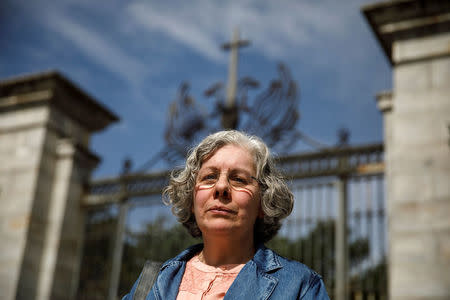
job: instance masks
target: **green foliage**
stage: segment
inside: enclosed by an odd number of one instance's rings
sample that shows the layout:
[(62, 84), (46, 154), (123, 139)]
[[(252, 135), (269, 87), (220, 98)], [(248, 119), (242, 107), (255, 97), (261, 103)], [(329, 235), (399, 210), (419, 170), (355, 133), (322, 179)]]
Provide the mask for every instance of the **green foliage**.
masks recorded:
[(187, 231), (183, 226), (178, 223), (171, 226), (165, 217), (159, 217), (153, 223), (148, 223), (143, 231), (138, 233), (128, 233), (129, 238), (127, 240), (125, 246), (119, 290), (119, 295), (125, 294), (130, 288), (139, 275), (146, 260), (162, 262), (174, 257), (187, 247), (200, 242), (200, 239), (195, 239), (189, 235)]
[(106, 210), (92, 212), (87, 218), (87, 222), (81, 268), (80, 273), (80, 278), (77, 299), (101, 300), (106, 298), (109, 281), (109, 275), (111, 268), (111, 262), (109, 258), (111, 257), (111, 247), (113, 240), (113, 235), (115, 228), (116, 220), (110, 212)]
[[(291, 239), (281, 236), (277, 236), (266, 245), (285, 257), (302, 262), (316, 271), (321, 274), (330, 292), (334, 288), (335, 260), (335, 224), (333, 220), (319, 222), (306, 236), (302, 236), (296, 239)], [(353, 241), (348, 245), (350, 267), (356, 266), (362, 263), (369, 256), (369, 241), (365, 238), (361, 238)], [(354, 277), (354, 283), (365, 278), (366, 274)], [(381, 269), (378, 273), (382, 273)]]
[(387, 265), (385, 259), (373, 267), (369, 268), (357, 275), (351, 276), (350, 282), (351, 290), (358, 291), (367, 291), (381, 294), (382, 295), (387, 295)]

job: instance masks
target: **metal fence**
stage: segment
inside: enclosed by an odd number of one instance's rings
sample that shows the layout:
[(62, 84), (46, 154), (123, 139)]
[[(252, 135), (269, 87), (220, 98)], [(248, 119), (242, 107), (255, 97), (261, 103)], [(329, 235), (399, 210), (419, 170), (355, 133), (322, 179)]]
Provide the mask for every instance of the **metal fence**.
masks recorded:
[[(345, 183), (347, 187), (347, 243), (346, 247), (347, 263), (347, 298), (354, 299), (386, 299), (386, 225), (384, 213), (384, 179), (382, 174), (351, 177), (347, 178)], [(282, 243), (273, 247), (281, 254), (302, 262), (321, 274), (331, 296), (336, 296), (336, 276), (338, 276), (336, 263), (336, 227), (339, 223), (338, 207), (339, 203), (339, 178), (328, 177), (314, 180), (295, 180), (291, 186), (295, 196), (295, 205), (292, 214), (288, 217), (278, 235), (284, 238)]]
[[(384, 213), (383, 145), (367, 145), (356, 147), (336, 148), (323, 151), (282, 157), (278, 159), (278, 164), (288, 179), (295, 198), (295, 205), (292, 213), (285, 221), (278, 235), (267, 245), (284, 256), (301, 261), (322, 275), (330, 295), (335, 299), (386, 299), (386, 223)], [(176, 223), (168, 208), (161, 203), (161, 190), (167, 183), (168, 171), (156, 174), (135, 174), (93, 182), (89, 194), (83, 202), (91, 212), (86, 227), (86, 245), (80, 281), (79, 299), (101, 299), (122, 296), (136, 279), (146, 259), (161, 261), (170, 258), (188, 245), (199, 241), (190, 238), (182, 227)], [(122, 258), (118, 265), (120, 272), (114, 271), (114, 260), (119, 254)], [(120, 236), (120, 228), (125, 225), (123, 215), (127, 216), (127, 230)]]

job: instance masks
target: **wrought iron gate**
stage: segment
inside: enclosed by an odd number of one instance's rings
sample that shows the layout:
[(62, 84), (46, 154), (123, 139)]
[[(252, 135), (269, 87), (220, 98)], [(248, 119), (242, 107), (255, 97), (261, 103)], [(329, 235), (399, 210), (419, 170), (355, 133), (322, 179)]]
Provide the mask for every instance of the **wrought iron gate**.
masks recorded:
[[(278, 158), (278, 164), (288, 180), (295, 197), (294, 211), (285, 221), (278, 235), (267, 245), (283, 255), (300, 261), (322, 274), (330, 295), (336, 299), (386, 299), (386, 223), (385, 219), (383, 145), (377, 144), (354, 147), (335, 148), (317, 152), (282, 157)], [(144, 261), (148, 259), (161, 261), (170, 258), (188, 245), (197, 242), (176, 222), (169, 209), (161, 203), (161, 190), (167, 183), (168, 171), (156, 174), (134, 174), (92, 182), (89, 195), (85, 199), (85, 205), (92, 210), (86, 228), (86, 245), (79, 292), (79, 299), (104, 299), (107, 294), (121, 296), (129, 289), (139, 273)], [(113, 259), (114, 253), (122, 257), (120, 280), (115, 284)], [(121, 237), (117, 234), (117, 226), (124, 214), (128, 216), (128, 228)], [(136, 217), (146, 214), (146, 226), (136, 229)], [(117, 241), (123, 243), (122, 251), (117, 253)]]

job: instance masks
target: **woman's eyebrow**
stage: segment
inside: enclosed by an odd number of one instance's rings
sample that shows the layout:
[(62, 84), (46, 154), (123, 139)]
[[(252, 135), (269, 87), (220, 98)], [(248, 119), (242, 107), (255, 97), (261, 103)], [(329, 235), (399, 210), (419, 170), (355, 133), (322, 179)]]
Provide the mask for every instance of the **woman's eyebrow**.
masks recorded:
[(199, 173), (202, 173), (208, 171), (218, 171), (218, 168), (211, 166), (203, 168), (202, 167), (199, 171)]
[(232, 169), (230, 173), (243, 173), (247, 175), (251, 176), (251, 172), (248, 171), (248, 170), (240, 168), (234, 168), (236, 169)]
[[(247, 175), (251, 175), (252, 172), (246, 169), (240, 168), (241, 167), (237, 167), (232, 169), (228, 172), (231, 174), (241, 173), (245, 173)], [(199, 174), (208, 171), (212, 171), (216, 172), (219, 171), (219, 168), (212, 166), (207, 166), (209, 167), (202, 168), (199, 170)]]

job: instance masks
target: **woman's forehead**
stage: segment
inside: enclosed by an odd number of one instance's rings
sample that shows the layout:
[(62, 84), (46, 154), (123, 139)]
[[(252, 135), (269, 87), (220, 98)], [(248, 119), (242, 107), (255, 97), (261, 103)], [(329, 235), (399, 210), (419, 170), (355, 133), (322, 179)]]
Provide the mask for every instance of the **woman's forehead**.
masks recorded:
[(208, 168), (226, 167), (230, 168), (239, 169), (255, 169), (255, 160), (251, 152), (245, 147), (238, 145), (228, 144), (217, 149), (205, 158), (202, 162), (200, 166), (201, 169)]

